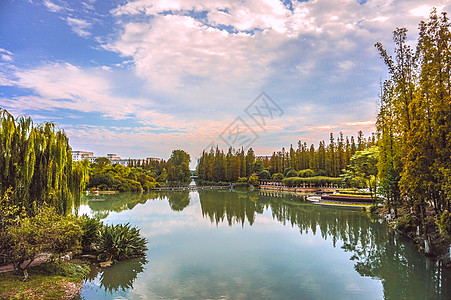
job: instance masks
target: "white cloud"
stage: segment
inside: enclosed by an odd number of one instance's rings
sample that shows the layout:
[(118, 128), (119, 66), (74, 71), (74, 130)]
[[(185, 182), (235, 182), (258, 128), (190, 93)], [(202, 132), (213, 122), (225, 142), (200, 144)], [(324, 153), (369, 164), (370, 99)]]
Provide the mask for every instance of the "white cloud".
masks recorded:
[(34, 110), (70, 109), (82, 112), (99, 112), (106, 117), (117, 119), (123, 119), (129, 117), (139, 110), (140, 106), (153, 104), (148, 100), (140, 99), (122, 98), (114, 95), (112, 82), (107, 79), (107, 75), (98, 70), (85, 70), (68, 63), (61, 64), (48, 64), (34, 69), (24, 70), (15, 70), (14, 79), (8, 78), (10, 84), (20, 88), (31, 89), (34, 93), (33, 95), (17, 97), (9, 101), (8, 106), (17, 109), (36, 109)]
[(65, 19), (67, 23), (71, 28), (73, 32), (74, 32), (81, 37), (85, 38), (91, 35), (89, 31), (88, 30), (92, 25), (91, 23), (85, 20), (69, 17)]
[(12, 52), (9, 51), (5, 49), (1, 48), (0, 49), (0, 53), (4, 53), (8, 55), (12, 55)]
[[(111, 11), (123, 28), (116, 37), (104, 44), (104, 48), (132, 58), (134, 70), (138, 76), (148, 81), (152, 90), (201, 105), (213, 101), (221, 103), (237, 97), (232, 91), (238, 91), (256, 94), (277, 73), (297, 72), (301, 78), (324, 72), (326, 60), (329, 66), (334, 64), (340, 68), (327, 71), (331, 79), (344, 78), (342, 73), (350, 73), (356, 65), (349, 58), (355, 55), (377, 57), (373, 45), (376, 41), (389, 42), (393, 29), (400, 26), (418, 27), (418, 17), (404, 14), (414, 5), (423, 1), (397, 1), (373, 0), (361, 5), (355, 0), (331, 0), (300, 2), (294, 0), (291, 10), (278, 0), (246, 0), (242, 1), (222, 0), (207, 1), (183, 0), (137, 0), (128, 2)], [(438, 0), (430, 5), (443, 4), (445, 0)], [(136, 16), (148, 16), (138, 22)], [(289, 69), (280, 69), (281, 63), (285, 64)]]
[(355, 63), (349, 60), (344, 61), (340, 62), (339, 61), (338, 66), (339, 68), (345, 71), (347, 71), (354, 67), (355, 65)]
[(133, 57), (137, 74), (141, 77), (147, 79), (153, 87), (167, 91), (179, 88), (184, 89), (189, 85), (202, 85), (205, 81), (223, 85), (232, 84), (240, 84), (244, 81), (259, 83), (264, 79), (268, 65), (276, 57), (274, 45), (268, 42), (269, 34), (277, 45), (278, 37), (269, 32), (264, 32), (253, 35), (245, 33), (232, 34), (224, 30), (209, 27), (188, 16), (168, 15), (155, 17), (150, 24), (142, 23), (129, 23), (125, 25), (123, 33), (118, 40), (106, 47), (123, 55)]
[(13, 61), (13, 59), (10, 55), (6, 54), (0, 54), (0, 58), (1, 60), (9, 62)]
[(444, 5), (439, 6), (427, 5), (422, 5), (420, 6), (410, 10), (410, 13), (415, 16), (420, 17), (422, 17), (426, 19), (428, 18), (433, 7), (437, 8), (438, 13), (439, 12), (443, 10), (444, 6)]
[(49, 11), (54, 12), (60, 12), (68, 9), (67, 8), (67, 7), (59, 5), (49, 0), (44, 0), (43, 4), (44, 4)]

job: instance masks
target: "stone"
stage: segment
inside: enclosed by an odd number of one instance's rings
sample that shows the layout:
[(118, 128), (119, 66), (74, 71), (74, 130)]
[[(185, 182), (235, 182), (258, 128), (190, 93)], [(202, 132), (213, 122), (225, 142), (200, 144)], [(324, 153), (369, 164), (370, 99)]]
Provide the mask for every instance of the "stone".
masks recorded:
[(110, 266), (114, 263), (110, 260), (109, 260), (105, 262), (100, 262), (99, 264), (101, 268), (111, 267)]

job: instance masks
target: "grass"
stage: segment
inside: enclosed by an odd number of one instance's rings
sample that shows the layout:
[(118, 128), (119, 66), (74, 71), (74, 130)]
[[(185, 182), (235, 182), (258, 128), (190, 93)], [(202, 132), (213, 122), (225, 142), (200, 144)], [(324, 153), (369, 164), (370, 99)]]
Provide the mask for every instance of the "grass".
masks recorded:
[(0, 299), (62, 299), (67, 298), (67, 295), (76, 296), (78, 293), (81, 281), (89, 272), (89, 267), (83, 264), (81, 265), (69, 263), (45, 263), (28, 269), (29, 279), (24, 283), (23, 276), (14, 274), (10, 272), (0, 273)]
[(355, 194), (342, 193), (338, 193), (336, 194), (330, 194), (330, 196), (337, 196), (350, 197), (367, 198), (371, 198), (371, 195), (367, 195)]
[(346, 206), (363, 207), (369, 207), (372, 205), (370, 204), (366, 204), (350, 203), (345, 203), (329, 202), (320, 202), (319, 204), (333, 205), (340, 206)]

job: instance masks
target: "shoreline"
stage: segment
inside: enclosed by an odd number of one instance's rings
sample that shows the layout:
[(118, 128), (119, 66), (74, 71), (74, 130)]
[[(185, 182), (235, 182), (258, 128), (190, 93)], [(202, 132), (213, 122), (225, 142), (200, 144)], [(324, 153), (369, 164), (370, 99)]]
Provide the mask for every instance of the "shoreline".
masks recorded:
[(257, 189), (270, 190), (282, 191), (295, 192), (302, 192), (306, 193), (311, 192), (319, 192), (317, 191), (326, 192), (332, 192), (336, 190), (337, 188), (318, 187), (298, 188), (292, 188), (283, 186), (274, 186), (260, 185)]

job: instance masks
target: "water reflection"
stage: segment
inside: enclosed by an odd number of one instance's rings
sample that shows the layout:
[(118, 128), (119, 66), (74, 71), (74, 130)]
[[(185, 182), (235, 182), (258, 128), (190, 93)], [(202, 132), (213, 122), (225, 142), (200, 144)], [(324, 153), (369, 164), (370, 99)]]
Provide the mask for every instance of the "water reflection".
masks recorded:
[[(202, 217), (217, 226), (224, 223), (232, 227), (236, 225), (244, 228), (246, 224), (255, 227), (263, 215), (270, 213), (273, 219), (284, 225), (296, 228), (302, 236), (312, 236), (329, 241), (333, 248), (339, 247), (351, 255), (355, 270), (360, 276), (376, 279), (382, 283), (384, 299), (451, 299), (451, 272), (418, 254), (414, 246), (408, 241), (399, 236), (377, 220), (371, 219), (364, 212), (324, 207), (304, 202), (304, 195), (292, 195), (284, 193), (259, 191), (199, 190), (197, 194), (186, 191), (177, 191), (136, 194), (102, 195), (103, 201), (86, 201), (89, 208), (97, 215), (107, 215), (112, 211), (133, 210), (138, 203), (146, 203), (146, 207), (153, 207), (152, 201), (167, 201), (171, 210), (181, 213), (169, 217), (176, 219), (182, 214), (194, 211), (186, 209), (190, 204), (199, 204)], [(131, 261), (124, 262), (104, 271), (98, 279), (102, 288), (109, 293), (131, 290), (138, 273), (143, 272), (145, 262)], [(203, 274), (215, 273), (208, 264), (198, 265), (187, 259), (186, 264), (178, 268), (183, 271), (189, 265), (189, 274), (185, 274), (183, 278), (191, 278), (194, 284), (200, 284), (202, 276), (192, 272), (201, 267)], [(178, 247), (183, 254), (202, 253), (204, 247), (213, 247), (211, 243), (199, 244), (197, 249), (183, 250), (184, 244), (176, 239), (169, 242)], [(317, 255), (308, 258), (322, 269), (333, 274), (334, 266), (323, 266), (321, 261), (314, 261), (321, 255)], [(169, 295), (175, 291), (156, 285), (152, 292), (163, 291)], [(261, 240), (261, 251), (267, 251), (270, 241)], [(330, 274), (312, 274), (305, 275), (321, 280), (322, 276), (330, 276)], [(194, 229), (204, 233), (203, 224), (199, 223)], [(293, 295), (301, 296), (298, 283)], [(288, 278), (295, 278), (297, 271), (292, 272)], [(328, 278), (333, 281), (346, 280), (341, 278)], [(157, 265), (165, 265), (169, 262), (159, 261)], [(324, 248), (324, 253), (332, 253), (329, 248)], [(172, 279), (176, 282), (183, 282), (183, 279)], [(293, 262), (301, 258), (292, 256)], [(152, 220), (150, 208), (148, 220)], [(342, 258), (336, 257), (338, 265)], [(183, 231), (179, 239), (187, 234)], [(210, 298), (215, 298), (214, 294), (208, 294)], [(219, 250), (211, 249), (211, 254)], [(270, 286), (274, 283), (270, 281), (266, 284)], [(200, 202), (193, 201), (197, 196)], [(258, 256), (260, 252), (256, 252), (254, 256)], [(219, 231), (213, 234), (222, 234)], [(148, 258), (152, 261), (153, 256)]]
[(189, 191), (185, 191), (180, 191), (155, 192), (133, 193), (104, 194), (98, 195), (85, 195), (82, 200), (82, 205), (87, 205), (89, 208), (93, 216), (104, 219), (108, 216), (110, 212), (117, 212), (117, 213), (128, 210), (132, 210), (137, 204), (143, 204), (150, 200), (168, 200), (171, 209), (175, 211), (181, 211), (190, 204), (190, 200)]
[[(445, 269), (439, 264), (419, 255), (412, 243), (379, 223), (379, 220), (371, 219), (363, 213), (302, 203), (302, 198), (287, 194), (270, 192), (238, 193), (219, 193), (215, 191), (199, 191), (200, 200), (202, 208), (202, 214), (217, 224), (226, 220), (231, 227), (235, 223), (240, 223), (243, 227), (246, 221), (251, 225), (255, 222), (255, 214), (261, 214), (266, 209), (270, 208), (274, 219), (284, 224), (298, 227), (301, 234), (311, 231), (315, 236), (318, 232), (324, 240), (331, 239), (334, 247), (340, 240), (343, 244), (342, 249), (353, 254), (351, 258), (355, 263), (354, 268), (362, 276), (380, 279), (384, 288), (385, 299), (451, 299), (451, 271)], [(412, 285), (414, 281), (422, 284)]]
[(149, 262), (145, 258), (141, 257), (142, 258), (136, 258), (121, 262), (117, 263), (110, 267), (105, 269), (100, 269), (98, 266), (94, 265), (91, 266), (91, 272), (85, 280), (88, 284), (98, 279), (99, 283), (100, 289), (102, 289), (110, 294), (114, 292), (124, 292), (132, 288), (135, 281), (139, 273), (143, 272), (145, 270), (144, 266)]

